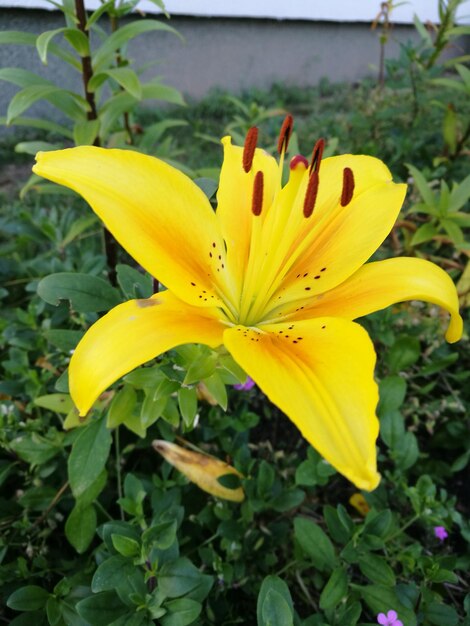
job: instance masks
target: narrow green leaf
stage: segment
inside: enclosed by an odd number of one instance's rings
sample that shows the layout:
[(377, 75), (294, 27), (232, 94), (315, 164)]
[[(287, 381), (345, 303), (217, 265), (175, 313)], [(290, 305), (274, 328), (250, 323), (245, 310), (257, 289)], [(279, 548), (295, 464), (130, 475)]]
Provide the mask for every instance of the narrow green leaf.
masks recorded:
[(43, 32), (37, 38), (36, 42), (36, 46), (41, 62), (45, 65), (47, 65), (47, 57), (49, 45), (54, 37), (59, 34), (64, 33), (67, 29), (65, 26), (60, 28)]
[(101, 71), (101, 65), (107, 62), (110, 56), (136, 36), (149, 32), (161, 31), (168, 32), (180, 37), (177, 31), (164, 23), (156, 20), (146, 19), (132, 22), (121, 27), (105, 40), (95, 53), (93, 58), (94, 64), (94, 73)]
[(434, 193), (430, 187), (423, 174), (417, 168), (412, 165), (407, 163), (406, 165), (412, 176), (415, 184), (425, 203), (429, 206), (435, 206), (436, 200)]
[(126, 91), (133, 97), (138, 100), (141, 100), (142, 96), (142, 86), (136, 73), (130, 67), (120, 67), (116, 68), (111, 68), (95, 74), (89, 82), (89, 91), (95, 91), (105, 81), (107, 77), (111, 78), (115, 81)]

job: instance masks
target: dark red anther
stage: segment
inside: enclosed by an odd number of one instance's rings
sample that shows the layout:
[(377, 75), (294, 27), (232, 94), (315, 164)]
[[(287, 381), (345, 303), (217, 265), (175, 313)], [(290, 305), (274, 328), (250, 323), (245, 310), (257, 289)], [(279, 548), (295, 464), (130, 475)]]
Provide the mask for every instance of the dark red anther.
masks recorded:
[(255, 216), (259, 216), (261, 214), (263, 201), (264, 181), (263, 173), (259, 170), (254, 177), (253, 193), (252, 198), (252, 212)]
[(319, 173), (321, 161), (325, 145), (325, 139), (321, 138), (317, 140), (313, 149), (311, 162), (310, 169), (311, 172), (315, 171)]
[(308, 166), (308, 160), (302, 155), (296, 155), (291, 159), (290, 164), (290, 170), (295, 170), (298, 166), (300, 164), (304, 165), (305, 170)]
[(355, 185), (354, 176), (352, 171), (349, 167), (345, 167), (343, 171), (343, 182), (341, 198), (341, 206), (345, 206), (351, 202), (353, 195)]
[(258, 131), (257, 127), (251, 127), (248, 131), (245, 141), (244, 146), (242, 162), (244, 171), (247, 173), (251, 170), (252, 165), (258, 138)]
[(317, 171), (313, 171), (310, 176), (307, 187), (306, 194), (304, 199), (303, 212), (305, 218), (309, 218), (312, 214), (314, 209), (317, 197), (319, 184), (319, 176)]
[(293, 119), (292, 115), (288, 114), (285, 118), (282, 125), (279, 135), (278, 141), (277, 148), (278, 153), (281, 154), (287, 151), (288, 145), (293, 128)]

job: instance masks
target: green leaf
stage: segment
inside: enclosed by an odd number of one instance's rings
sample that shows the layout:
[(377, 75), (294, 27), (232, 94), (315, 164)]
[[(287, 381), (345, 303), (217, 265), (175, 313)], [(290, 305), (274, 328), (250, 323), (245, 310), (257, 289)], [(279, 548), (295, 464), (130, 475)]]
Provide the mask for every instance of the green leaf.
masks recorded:
[(462, 230), (458, 224), (450, 218), (448, 219), (442, 219), (440, 222), (441, 227), (443, 227), (445, 231), (454, 244), (457, 245), (463, 244), (465, 240), (464, 234)]
[(79, 120), (85, 119), (86, 112), (89, 110), (89, 104), (82, 98), (74, 93), (52, 85), (33, 85), (22, 90), (15, 95), (10, 102), (7, 112), (6, 121), (7, 125), (17, 122), (16, 118), (24, 111), (38, 100), (45, 99), (72, 119)]
[(217, 402), (222, 409), (226, 410), (228, 404), (227, 389), (217, 370), (210, 376), (202, 380), (211, 395)]
[(58, 393), (54, 394), (50, 394), (38, 397), (33, 400), (35, 405), (49, 410), (61, 414), (67, 414), (74, 408), (74, 404), (69, 394), (61, 394)]
[(283, 596), (271, 588), (267, 593), (262, 606), (262, 626), (293, 626), (293, 612), (286, 601)]
[(415, 232), (410, 242), (412, 246), (418, 245), (424, 242), (431, 240), (434, 236), (438, 234), (438, 230), (436, 226), (431, 222), (427, 222), (419, 227)]
[[(131, 559), (118, 555), (114, 555), (100, 563), (93, 576), (91, 587), (94, 593), (114, 590), (119, 586), (126, 583), (127, 578), (133, 575), (135, 567)], [(113, 534), (112, 539), (113, 545), (119, 535)]]
[(76, 504), (83, 508), (87, 507), (93, 503), (102, 491), (106, 485), (108, 475), (106, 470), (104, 468), (96, 479), (89, 485), (90, 486), (76, 498)]
[[(258, 626), (267, 626), (268, 623), (276, 624), (278, 623), (282, 626), (293, 623), (293, 604), (290, 592), (286, 583), (280, 578), (273, 575), (269, 575), (264, 579), (260, 589), (257, 601), (257, 622)], [(272, 599), (274, 594), (274, 601), (280, 609), (280, 614), (286, 619), (285, 623), (280, 622), (268, 622), (272, 617), (267, 606), (268, 596)], [(280, 602), (279, 598), (283, 599), (283, 603)]]
[(382, 612), (386, 613), (392, 607), (398, 614), (400, 620), (407, 626), (416, 626), (417, 623), (415, 614), (412, 610), (406, 607), (400, 602), (395, 589), (381, 585), (372, 585), (366, 586), (352, 585), (352, 587), (360, 592), (363, 598), (370, 608), (376, 614)]
[(69, 300), (72, 308), (78, 312), (95, 312), (108, 310), (120, 303), (121, 299), (117, 290), (110, 286), (108, 282), (101, 278), (85, 274), (64, 272), (48, 275), (39, 282), (37, 292), (40, 297), (47, 302), (57, 306), (61, 300)]
[(390, 509), (386, 509), (378, 513), (374, 510), (369, 512), (365, 520), (364, 531), (365, 533), (377, 536), (382, 538), (386, 536), (392, 524), (392, 515)]
[(197, 400), (196, 389), (194, 388), (181, 387), (178, 392), (178, 403), (180, 412), (184, 423), (187, 427), (191, 427), (196, 416), (198, 403)]
[(337, 561), (333, 545), (323, 529), (311, 520), (303, 517), (296, 517), (294, 521), (294, 531), (295, 537), (299, 544), (307, 559), (310, 559), (317, 568), (321, 570), (330, 570), (334, 568)]
[(62, 447), (35, 433), (29, 434), (21, 435), (12, 441), (10, 445), (11, 449), (23, 460), (34, 465), (40, 465), (45, 463), (59, 453), (62, 449)]
[(44, 331), (44, 335), (49, 342), (64, 352), (68, 352), (75, 349), (77, 345), (84, 333), (80, 331), (61, 329), (52, 329)]
[(456, 626), (459, 622), (459, 618), (457, 613), (453, 607), (437, 602), (432, 602), (425, 607), (425, 614), (430, 623), (437, 626)]
[(64, 36), (68, 43), (73, 47), (80, 57), (85, 57), (90, 56), (90, 47), (89, 40), (86, 34), (80, 30), (76, 28), (67, 28), (64, 32)]
[(114, 534), (112, 536), (112, 540), (113, 546), (117, 552), (121, 555), (125, 557), (137, 557), (140, 553), (140, 543), (133, 539), (122, 535)]
[(107, 427), (111, 429), (116, 427), (123, 423), (132, 414), (137, 401), (137, 395), (134, 389), (131, 385), (125, 384), (123, 388), (116, 393), (112, 401), (107, 417)]
[(185, 101), (180, 91), (170, 86), (161, 84), (156, 78), (154, 81), (150, 81), (142, 86), (142, 99), (151, 99), (160, 100), (174, 104), (185, 106)]
[(449, 203), (449, 212), (456, 212), (461, 208), (469, 201), (470, 197), (470, 174), (460, 183), (454, 186), (451, 193)]
[(386, 358), (387, 363), (392, 373), (395, 374), (405, 370), (415, 363), (419, 359), (421, 352), (421, 348), (419, 340), (415, 337), (409, 336), (404, 336), (397, 339), (388, 351)]
[(170, 520), (172, 521), (162, 522), (157, 524), (147, 529), (142, 535), (142, 542), (145, 548), (149, 551), (154, 548), (165, 550), (171, 547), (174, 543), (176, 539), (177, 527), (178, 525), (176, 520)]
[(400, 445), (396, 451), (396, 463), (402, 470), (408, 469), (416, 463), (419, 455), (419, 450), (417, 440), (414, 434), (410, 432), (406, 432), (400, 443)]
[(163, 616), (159, 620), (162, 626), (186, 626), (193, 623), (201, 613), (202, 609), (201, 603), (195, 600), (188, 598), (181, 598), (169, 601), (164, 604), (165, 609), (166, 609), (170, 612)]
[(185, 557), (164, 563), (159, 572), (158, 571), (157, 582), (162, 593), (169, 598), (173, 598), (186, 595), (201, 584), (204, 579), (211, 579), (212, 577), (203, 574)]
[(117, 278), (118, 283), (125, 297), (129, 299), (138, 298), (146, 299), (152, 295), (153, 291), (152, 277), (149, 274), (143, 273), (128, 265), (123, 264), (119, 264), (116, 266)]
[(109, 57), (111, 56), (125, 44), (137, 36), (146, 32), (163, 31), (171, 33), (179, 37), (177, 31), (160, 21), (148, 19), (134, 21), (121, 27), (105, 40), (105, 42), (95, 51), (93, 60), (94, 69), (94, 73), (101, 71), (101, 66), (108, 61)]
[(399, 376), (393, 374), (382, 379), (379, 384), (379, 392), (380, 398), (377, 410), (380, 417), (390, 411), (399, 409), (403, 403), (406, 395), (407, 385), (405, 380)]
[(93, 505), (89, 505), (85, 507), (76, 505), (72, 510), (65, 524), (65, 534), (67, 539), (79, 554), (83, 554), (87, 549), (92, 541), (95, 534), (97, 523), (97, 518), (95, 509)]
[(94, 626), (107, 626), (124, 614), (128, 612), (128, 608), (122, 603), (117, 594), (113, 591), (105, 591), (88, 597), (76, 604), (76, 609), (80, 617)]
[(50, 43), (55, 36), (59, 34), (64, 33), (67, 29), (66, 27), (62, 27), (57, 29), (43, 32), (37, 38), (36, 42), (36, 46), (40, 59), (43, 64), (47, 65), (47, 60), (48, 48)]
[(396, 579), (393, 571), (384, 558), (373, 554), (366, 554), (368, 555), (361, 556), (359, 560), (359, 567), (361, 571), (371, 582), (375, 583), (382, 584), (388, 587), (394, 587), (396, 584)]
[(327, 583), (323, 589), (320, 598), (320, 608), (323, 610), (330, 610), (335, 608), (340, 603), (344, 596), (346, 596), (348, 588), (348, 578), (343, 568), (337, 568), (332, 573)]
[(104, 70), (98, 73), (94, 74), (88, 85), (89, 91), (93, 92), (100, 87), (107, 78), (111, 78), (115, 81), (127, 92), (133, 97), (138, 100), (141, 100), (142, 96), (142, 86), (136, 73), (130, 67), (118, 67)]
[(412, 165), (407, 163), (406, 165), (412, 176), (416, 187), (417, 188), (425, 203), (429, 206), (436, 206), (436, 198), (433, 191), (430, 187), (423, 174), (417, 168)]
[(6, 603), (9, 608), (19, 611), (34, 611), (45, 607), (50, 594), (44, 589), (35, 585), (27, 585), (29, 586), (22, 587), (13, 592), (8, 598)]
[(200, 187), (205, 194), (209, 200), (213, 197), (218, 187), (218, 182), (211, 178), (203, 177), (194, 179), (194, 183)]
[(99, 120), (83, 120), (75, 123), (73, 130), (73, 138), (76, 146), (83, 145), (93, 145), (94, 142), (99, 133), (100, 125)]
[(43, 141), (32, 141), (30, 142), (21, 142), (15, 145), (15, 152), (21, 154), (29, 154), (34, 156), (37, 152), (42, 151), (49, 151), (61, 149), (62, 146), (57, 144), (53, 144)]
[[(19, 31), (0, 31), (0, 44), (28, 45), (31, 46), (36, 47), (37, 35)], [(63, 49), (55, 44), (51, 43), (48, 48), (50, 52), (70, 65), (79, 72), (81, 72), (81, 64), (79, 60), (75, 58), (73, 54)]]
[[(51, 121), (34, 118), (25, 117), (21, 117), (15, 119), (12, 125), (36, 128), (49, 131), (53, 133), (59, 134), (69, 139), (72, 139), (72, 132), (67, 128)], [(0, 125), (6, 125), (6, 116), (0, 116)]]
[(68, 461), (68, 472), (71, 489), (75, 497), (78, 498), (91, 486), (100, 474), (105, 466), (109, 453), (111, 445), (111, 437), (110, 433), (106, 427), (104, 419), (90, 421), (88, 425), (84, 426), (75, 440)]

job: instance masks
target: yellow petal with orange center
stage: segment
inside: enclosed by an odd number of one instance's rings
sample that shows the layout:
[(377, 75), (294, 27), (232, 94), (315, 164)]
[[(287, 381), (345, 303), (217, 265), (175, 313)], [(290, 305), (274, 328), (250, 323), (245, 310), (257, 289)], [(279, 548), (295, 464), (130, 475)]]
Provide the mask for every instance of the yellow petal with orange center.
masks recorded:
[(341, 473), (361, 489), (374, 490), (381, 479), (376, 467), (376, 442), (379, 426), (375, 411), (378, 399), (378, 389), (373, 377), (375, 355), (372, 343), (363, 327), (347, 320), (326, 317), (287, 324), (274, 324), (252, 329), (238, 326), (224, 332), (224, 343), (235, 359), (271, 400), (293, 421), (310, 444)]
[(138, 366), (166, 351), (176, 346), (188, 343), (202, 343), (214, 348), (222, 344), (223, 330), (227, 327), (222, 324), (220, 310), (195, 307), (184, 303), (167, 290), (146, 300), (132, 300), (115, 307), (90, 327), (79, 343), (71, 359), (69, 371), (69, 383), (71, 396), (81, 415), (85, 415), (89, 410), (99, 395), (118, 379)]

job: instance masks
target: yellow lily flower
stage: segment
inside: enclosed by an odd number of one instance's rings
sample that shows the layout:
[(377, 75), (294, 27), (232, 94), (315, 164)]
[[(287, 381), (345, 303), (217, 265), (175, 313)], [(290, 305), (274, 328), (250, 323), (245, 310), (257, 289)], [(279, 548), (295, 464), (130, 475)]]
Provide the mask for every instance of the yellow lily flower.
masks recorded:
[(292, 158), (288, 183), (282, 185), (283, 162), (293, 118), (287, 116), (279, 140), (280, 162), (256, 147), (256, 128), (248, 133), (244, 148), (233, 146), (229, 137), (223, 138), (224, 156), (215, 212), (199, 187), (180, 171), (155, 158), (127, 150), (81, 147), (38, 154), (34, 173), (81, 193), (111, 232), (140, 265), (169, 289), (146, 300), (132, 300), (115, 307), (88, 330), (71, 359), (69, 374), (71, 395), (82, 416), (87, 413), (99, 395), (112, 383), (137, 366), (180, 344), (202, 343), (214, 348), (223, 345), (269, 398), (295, 423), (303, 435), (336, 469), (361, 489), (373, 490), (381, 480), (376, 467), (376, 441), (380, 427), (375, 412), (379, 392), (373, 376), (376, 355), (366, 331), (352, 320), (400, 301), (421, 299), (441, 306), (452, 315), (446, 337), (452, 342), (461, 338), (462, 326), (455, 287), (447, 274), (433, 263), (414, 258), (398, 258), (364, 264), (387, 236), (398, 216), (407, 186), (393, 183), (389, 170), (380, 160), (366, 156), (343, 155), (322, 160), (323, 140), (317, 141), (310, 164), (302, 155)]

